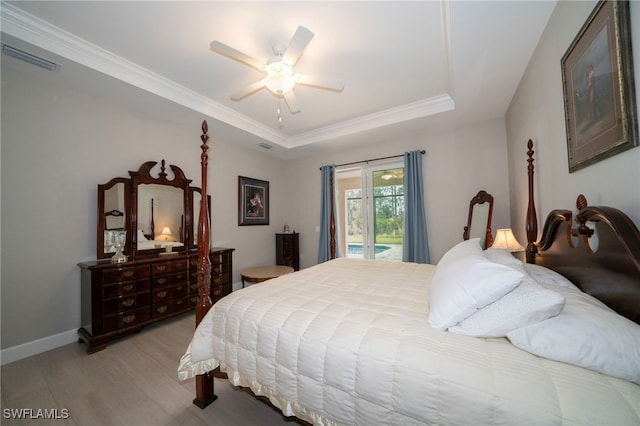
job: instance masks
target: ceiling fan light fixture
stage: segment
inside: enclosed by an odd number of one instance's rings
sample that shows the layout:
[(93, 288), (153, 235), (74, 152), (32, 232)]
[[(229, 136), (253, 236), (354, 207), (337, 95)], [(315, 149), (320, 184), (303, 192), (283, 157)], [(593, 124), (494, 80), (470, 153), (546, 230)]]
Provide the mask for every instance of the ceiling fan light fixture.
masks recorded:
[(285, 63), (281, 59), (278, 61), (271, 61), (265, 66), (267, 75), (263, 80), (264, 85), (272, 92), (277, 95), (283, 95), (293, 89), (296, 83), (293, 76), (292, 67)]

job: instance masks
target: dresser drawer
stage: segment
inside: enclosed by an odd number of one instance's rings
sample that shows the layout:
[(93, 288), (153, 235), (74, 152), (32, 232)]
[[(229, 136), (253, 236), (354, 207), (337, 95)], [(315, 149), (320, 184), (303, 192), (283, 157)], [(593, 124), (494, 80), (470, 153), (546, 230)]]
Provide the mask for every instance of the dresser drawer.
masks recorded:
[(103, 303), (103, 315), (109, 315), (134, 309), (144, 307), (148, 307), (150, 304), (150, 293), (147, 292), (129, 295), (125, 295), (110, 299), (105, 299)]
[(210, 290), (210, 295), (212, 302), (214, 302), (227, 295), (231, 293), (231, 283), (227, 283), (223, 285), (213, 286), (212, 286)]
[[(210, 254), (209, 258), (213, 269), (216, 265), (224, 264), (229, 265), (231, 260), (231, 253), (217, 253), (215, 254)], [(189, 269), (197, 269), (199, 258), (197, 255), (189, 260)]]
[(151, 278), (152, 286), (153, 288), (160, 287), (187, 281), (188, 275), (187, 271), (174, 274), (169, 274), (158, 276), (154, 276)]
[(212, 272), (211, 281), (211, 285), (212, 287), (216, 285), (226, 284), (230, 282), (230, 276), (229, 272), (224, 272), (226, 273), (213, 274)]
[(210, 259), (212, 264), (230, 264), (231, 254), (227, 252), (224, 253), (215, 253), (210, 255)]
[(217, 274), (221, 274), (228, 273), (230, 268), (228, 263), (225, 263), (221, 264), (212, 264), (212, 266), (211, 271), (212, 275)]
[(150, 310), (148, 306), (147, 307), (120, 313), (113, 315), (105, 316), (103, 322), (103, 332), (108, 332), (137, 325), (145, 322), (150, 319)]
[(163, 262), (155, 263), (151, 266), (153, 275), (158, 275), (172, 272), (187, 271), (187, 259), (180, 259)]
[(120, 282), (112, 284), (107, 284), (102, 286), (102, 297), (107, 298), (123, 295), (132, 294), (140, 292), (149, 291), (150, 286), (149, 279), (143, 279), (141, 280)]
[(189, 299), (188, 297), (184, 297), (180, 298), (174, 299), (152, 305), (151, 314), (152, 318), (157, 318), (180, 312), (188, 310), (190, 308)]
[(169, 286), (155, 289), (152, 292), (152, 299), (153, 303), (156, 303), (175, 298), (188, 295), (189, 291), (189, 287), (187, 282), (173, 286)]
[(132, 266), (128, 267), (124, 266), (116, 269), (112, 269), (103, 271), (103, 283), (111, 283), (123, 281), (137, 280), (138, 279), (148, 277), (150, 274), (150, 270), (148, 265), (140, 265), (136, 266)]

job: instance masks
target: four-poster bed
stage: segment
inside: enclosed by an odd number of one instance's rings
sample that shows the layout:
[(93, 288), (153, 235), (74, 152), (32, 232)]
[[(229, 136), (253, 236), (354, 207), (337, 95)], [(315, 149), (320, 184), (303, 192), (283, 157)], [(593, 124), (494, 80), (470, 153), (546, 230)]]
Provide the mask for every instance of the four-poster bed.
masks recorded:
[[(498, 248), (482, 251), (477, 240), (466, 240), (450, 250), (437, 265), (346, 259), (337, 259), (235, 292), (212, 305), (208, 296), (206, 255), (200, 255), (198, 282), (201, 287), (196, 317), (198, 327), (177, 371), (181, 380), (196, 377), (196, 405), (203, 408), (214, 401), (213, 375), (226, 375), (231, 382), (265, 398), (285, 414), (313, 424), (462, 424), (466, 423), (545, 424), (638, 424), (640, 420), (640, 361), (638, 343), (640, 329), (640, 232), (624, 213), (611, 208), (586, 206), (584, 201), (576, 217), (580, 225), (574, 229), (570, 210), (555, 210), (546, 220), (541, 240), (537, 242), (536, 212), (533, 203), (533, 144), (528, 141), (529, 203), (527, 214), (527, 265)], [(489, 275), (476, 278), (485, 285), (511, 286), (504, 293), (474, 310), (475, 314), (453, 326), (433, 327), (430, 310), (438, 311), (436, 289), (442, 287), (443, 277), (462, 264), (467, 261), (472, 271), (490, 271)], [(577, 350), (583, 346), (601, 337), (588, 334), (596, 330), (605, 340), (605, 366), (579, 355), (577, 359), (552, 353), (537, 356), (537, 337), (550, 331), (535, 329), (548, 323), (562, 331), (578, 315), (590, 329), (583, 333), (581, 320), (569, 333)], [(476, 337), (464, 330), (465, 321), (498, 307), (503, 311), (490, 321), (501, 321), (498, 328)], [(531, 313), (528, 318), (518, 317), (519, 324), (511, 324), (513, 309), (530, 308), (532, 301), (551, 294), (556, 304)], [(198, 241), (204, 254), (208, 248), (209, 224), (200, 223)], [(499, 304), (525, 287), (524, 305), (512, 306)], [(203, 200), (206, 194), (206, 122), (203, 126)], [(590, 230), (595, 225), (599, 248), (593, 249)], [(595, 324), (588, 321), (592, 312), (603, 320)], [(609, 336), (615, 339), (614, 345), (606, 346)], [(586, 292), (607, 303), (608, 308)]]

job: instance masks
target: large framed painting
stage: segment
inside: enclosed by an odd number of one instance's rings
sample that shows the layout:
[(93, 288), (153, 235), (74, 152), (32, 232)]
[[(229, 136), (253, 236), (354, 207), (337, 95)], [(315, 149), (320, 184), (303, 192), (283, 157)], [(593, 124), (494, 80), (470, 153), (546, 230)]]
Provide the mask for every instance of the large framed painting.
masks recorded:
[(239, 204), (238, 210), (239, 214), (238, 224), (241, 226), (248, 225), (269, 225), (269, 182), (266, 181), (239, 176), (239, 194), (238, 198)]
[(569, 172), (573, 172), (638, 145), (637, 117), (630, 28), (629, 1), (606, 1), (599, 2), (562, 58), (561, 62), (565, 107)]

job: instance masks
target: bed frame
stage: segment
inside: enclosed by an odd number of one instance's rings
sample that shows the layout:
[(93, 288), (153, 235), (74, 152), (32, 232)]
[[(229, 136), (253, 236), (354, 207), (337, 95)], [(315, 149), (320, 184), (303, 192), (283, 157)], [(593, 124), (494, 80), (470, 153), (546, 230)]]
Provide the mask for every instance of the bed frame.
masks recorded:
[[(553, 210), (546, 219), (541, 238), (537, 243), (537, 217), (534, 202), (533, 178), (534, 174), (533, 142), (528, 140), (528, 205), (526, 219), (526, 233), (527, 237), (526, 262), (542, 265), (558, 272), (567, 277), (583, 291), (601, 300), (617, 312), (640, 324), (640, 231), (624, 213), (611, 207), (588, 206), (584, 196), (578, 196), (576, 221), (578, 226), (572, 227), (572, 212), (568, 210)], [(207, 153), (208, 125), (203, 120), (201, 137), (202, 197), (198, 228), (198, 261), (197, 278), (199, 293), (196, 309), (196, 326), (200, 322), (212, 305), (209, 295), (211, 267), (209, 259), (210, 233), (209, 223), (205, 218), (209, 218), (206, 190), (208, 157)], [(193, 403), (203, 409), (218, 398), (214, 393), (214, 377), (226, 377), (217, 369), (196, 377), (196, 396)]]

